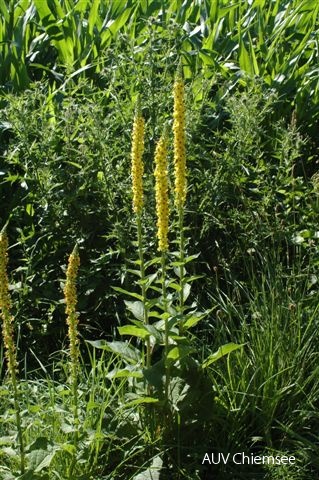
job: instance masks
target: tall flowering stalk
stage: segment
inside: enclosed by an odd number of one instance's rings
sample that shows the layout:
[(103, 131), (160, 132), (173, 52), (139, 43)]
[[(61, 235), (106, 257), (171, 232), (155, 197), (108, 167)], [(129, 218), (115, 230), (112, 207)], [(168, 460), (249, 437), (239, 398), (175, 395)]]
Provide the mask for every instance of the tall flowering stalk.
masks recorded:
[(156, 145), (155, 156), (155, 191), (157, 222), (157, 227), (158, 249), (161, 253), (162, 283), (162, 292), (164, 316), (165, 328), (165, 375), (166, 379), (165, 386), (165, 399), (168, 403), (168, 394), (170, 378), (170, 374), (169, 367), (167, 362), (168, 354), (169, 337), (168, 326), (167, 301), (166, 280), (166, 256), (168, 248), (169, 206), (168, 181), (167, 148), (167, 135), (165, 130), (162, 136)]
[[(78, 324), (78, 314), (76, 310), (77, 306), (77, 294), (76, 283), (80, 261), (77, 244), (68, 259), (68, 265), (66, 275), (66, 281), (64, 289), (66, 308), (70, 354), (70, 362), (71, 376), (74, 424), (75, 425), (74, 440), (75, 448), (77, 447), (78, 439), (78, 426), (79, 422), (78, 417), (78, 381), (79, 359), (80, 352), (79, 351)], [(70, 477), (71, 478), (73, 469), (75, 465), (75, 458), (74, 458), (69, 471)]]
[[(177, 72), (173, 89), (174, 105), (173, 122), (174, 144), (174, 163), (175, 185), (175, 203), (178, 213), (179, 237), (179, 249), (180, 257), (179, 278), (180, 282), (179, 301), (180, 312), (182, 315), (184, 308), (184, 298), (185, 270), (184, 266), (185, 254), (184, 223), (184, 209), (186, 198), (187, 187), (186, 168), (186, 146), (185, 123), (184, 83), (182, 73), (182, 67), (180, 63)], [(183, 330), (183, 324), (181, 320), (180, 327), (180, 334)]]
[(136, 106), (135, 116), (134, 118), (132, 136), (131, 159), (132, 189), (133, 191), (133, 210), (136, 215), (141, 215), (143, 206), (143, 179), (144, 167), (142, 158), (144, 151), (144, 141), (145, 121), (141, 113), (140, 99), (138, 98)]
[(7, 361), (8, 369), (12, 382), (16, 420), (19, 441), (20, 455), (20, 466), (21, 474), (23, 475), (25, 468), (25, 452), (22, 427), (21, 422), (21, 414), (19, 398), (18, 378), (17, 377), (18, 366), (16, 354), (16, 348), (14, 338), (14, 330), (13, 325), (14, 319), (10, 312), (11, 306), (11, 301), (9, 293), (9, 287), (7, 271), (8, 257), (8, 239), (3, 229), (0, 233), (0, 312), (2, 323), (2, 332), (5, 351), (5, 356)]
[(154, 174), (155, 178), (155, 195), (156, 203), (158, 250), (163, 253), (167, 252), (168, 248), (168, 236), (169, 214), (168, 178), (167, 153), (167, 144), (166, 131), (164, 133), (156, 145), (155, 156), (155, 170)]
[[(136, 216), (137, 228), (137, 237), (138, 245), (141, 286), (142, 299), (144, 311), (144, 322), (147, 326), (149, 322), (148, 313), (145, 274), (145, 265), (143, 249), (142, 221), (143, 203), (143, 180), (144, 166), (143, 162), (144, 144), (145, 122), (141, 112), (140, 98), (138, 98), (134, 118), (132, 134), (131, 161), (132, 189), (133, 193), (133, 210)], [(151, 364), (151, 351), (150, 340), (148, 336), (145, 343), (146, 349), (146, 367), (149, 368)]]

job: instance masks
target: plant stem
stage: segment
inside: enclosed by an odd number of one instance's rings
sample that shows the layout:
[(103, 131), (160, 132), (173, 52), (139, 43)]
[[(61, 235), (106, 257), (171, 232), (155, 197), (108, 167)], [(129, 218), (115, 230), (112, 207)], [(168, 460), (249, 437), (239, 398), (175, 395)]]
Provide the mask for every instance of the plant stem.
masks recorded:
[(185, 260), (185, 249), (184, 226), (184, 209), (181, 204), (178, 208), (178, 215), (179, 237), (179, 260), (180, 264), (179, 269), (179, 281), (180, 285), (179, 298), (179, 307), (181, 318), (179, 324), (179, 333), (183, 335), (183, 322), (184, 300), (184, 294), (185, 272), (185, 268), (184, 264)]
[(161, 258), (162, 280), (162, 293), (163, 303), (164, 317), (165, 339), (164, 352), (165, 374), (165, 400), (166, 406), (168, 403), (169, 388), (170, 378), (170, 371), (168, 363), (169, 334), (168, 319), (169, 316), (168, 313), (166, 282), (166, 255), (163, 250)]
[(11, 374), (12, 384), (13, 386), (14, 402), (16, 421), (19, 442), (20, 456), (20, 465), (21, 475), (23, 475), (25, 471), (25, 455), (23, 435), (22, 427), (21, 422), (21, 415), (19, 397), (18, 383), (16, 373), (12, 371)]
[[(143, 249), (142, 234), (142, 230), (141, 213), (137, 213), (136, 217), (137, 221), (138, 250), (139, 254), (140, 267), (141, 279), (141, 287), (142, 299), (144, 310), (143, 308), (144, 316), (144, 324), (147, 325), (149, 324), (148, 310), (147, 305), (147, 297), (146, 292), (147, 290), (145, 280), (145, 267)], [(151, 338), (147, 337), (145, 345), (146, 345), (146, 368), (150, 368), (151, 364), (151, 352), (150, 339)]]
[(70, 365), (73, 371), (72, 390), (73, 412), (73, 419), (74, 431), (73, 444), (75, 448), (75, 452), (73, 455), (69, 471), (69, 478), (72, 479), (73, 472), (76, 465), (76, 455), (78, 446), (79, 432), (79, 428), (78, 405), (78, 393), (77, 388), (78, 390), (77, 373), (77, 365)]

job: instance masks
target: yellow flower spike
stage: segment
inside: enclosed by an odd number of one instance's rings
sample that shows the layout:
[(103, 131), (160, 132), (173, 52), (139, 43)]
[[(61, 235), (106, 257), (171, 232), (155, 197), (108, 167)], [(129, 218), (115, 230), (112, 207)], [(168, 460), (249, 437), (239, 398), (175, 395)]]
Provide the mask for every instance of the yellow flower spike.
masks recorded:
[(9, 285), (7, 272), (8, 256), (7, 249), (8, 251), (8, 239), (4, 231), (1, 231), (0, 236), (0, 308), (2, 323), (2, 328), (3, 340), (5, 348), (5, 354), (8, 365), (8, 370), (13, 381), (16, 382), (16, 374), (18, 366), (16, 355), (16, 349), (14, 339), (13, 323), (14, 319), (10, 313), (11, 303), (9, 292)]
[(66, 274), (66, 281), (64, 289), (68, 329), (68, 334), (70, 345), (70, 354), (72, 366), (72, 373), (73, 381), (76, 381), (78, 361), (79, 357), (78, 323), (78, 315), (76, 311), (77, 303), (77, 299), (76, 282), (80, 260), (77, 246), (75, 246), (68, 260), (68, 266)]
[(141, 114), (140, 101), (138, 98), (136, 109), (133, 125), (132, 137), (131, 160), (132, 187), (133, 193), (133, 210), (136, 214), (140, 214), (142, 210), (143, 204), (143, 178), (144, 168), (142, 158), (144, 151), (144, 137), (145, 123), (144, 119)]
[(168, 250), (168, 237), (169, 215), (168, 179), (167, 154), (167, 144), (166, 133), (164, 133), (156, 145), (155, 156), (155, 169), (154, 173), (155, 177), (155, 194), (156, 202), (157, 224), (158, 250), (164, 252)]
[(185, 116), (184, 91), (184, 82), (182, 76), (182, 69), (180, 64), (177, 73), (173, 89), (174, 103), (173, 123), (174, 141), (174, 161), (175, 183), (175, 203), (178, 208), (180, 208), (185, 204), (186, 198), (187, 183), (186, 176), (186, 153)]

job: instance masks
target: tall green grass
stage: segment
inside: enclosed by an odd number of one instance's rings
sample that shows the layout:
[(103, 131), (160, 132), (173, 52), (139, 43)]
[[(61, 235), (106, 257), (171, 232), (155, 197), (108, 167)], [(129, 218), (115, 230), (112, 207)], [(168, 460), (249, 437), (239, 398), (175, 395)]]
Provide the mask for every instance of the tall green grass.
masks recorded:
[[(318, 466), (316, 455), (318, 423), (319, 419), (316, 410), (318, 402), (318, 356), (315, 345), (318, 341), (318, 305), (312, 282), (312, 274), (301, 269), (295, 264), (291, 269), (282, 264), (276, 253), (255, 252), (259, 266), (251, 267), (249, 256), (245, 253), (245, 261), (250, 278), (249, 283), (240, 282), (226, 273), (227, 291), (218, 289), (212, 296), (217, 312), (214, 327), (214, 341), (224, 342), (229, 338), (246, 346), (230, 360), (220, 363), (211, 369), (211, 376), (220, 406), (214, 418), (215, 428), (212, 426), (211, 441), (217, 451), (240, 451), (244, 445), (251, 451), (293, 452), (297, 459), (297, 465), (283, 478), (309, 478)], [(269, 474), (272, 479), (281, 474), (273, 470)]]

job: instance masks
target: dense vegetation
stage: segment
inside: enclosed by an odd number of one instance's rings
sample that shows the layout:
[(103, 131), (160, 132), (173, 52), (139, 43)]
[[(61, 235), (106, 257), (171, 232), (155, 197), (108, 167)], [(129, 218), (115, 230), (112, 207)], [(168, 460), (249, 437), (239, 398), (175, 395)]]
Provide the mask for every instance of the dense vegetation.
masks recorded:
[[(0, 437), (0, 473), (2, 479), (117, 479), (224, 479), (307, 480), (318, 476), (319, 379), (318, 324), (319, 207), (318, 144), (319, 93), (318, 60), (318, 0), (250, 0), (235, 3), (228, 0), (113, 0), (50, 0), (0, 1), (0, 228), (1, 232), (0, 301), (2, 319)], [(187, 189), (186, 203), (179, 204), (174, 193), (176, 144), (173, 87), (180, 62), (185, 86)], [(156, 183), (154, 159), (160, 138), (167, 138), (170, 215), (168, 252), (158, 252)], [(145, 119), (144, 172), (144, 211), (133, 211), (131, 163), (133, 119), (140, 101), (139, 115)], [(206, 452), (244, 452), (265, 455), (295, 455), (296, 465), (212, 465), (202, 462)], [(8, 345), (8, 333), (16, 345), (19, 372), (14, 369), (15, 345)], [(5, 260), (5, 233), (9, 240), (8, 265)], [(11, 303), (12, 323), (4, 305)]]

